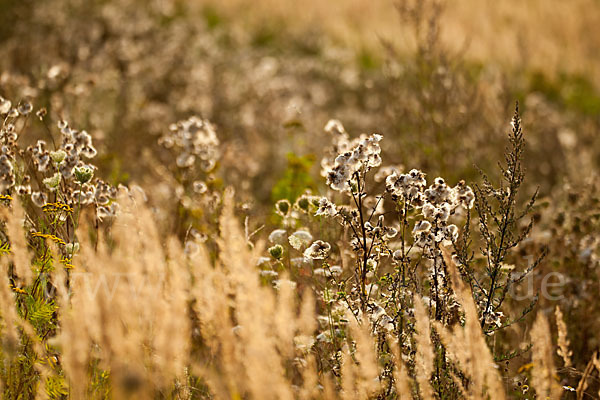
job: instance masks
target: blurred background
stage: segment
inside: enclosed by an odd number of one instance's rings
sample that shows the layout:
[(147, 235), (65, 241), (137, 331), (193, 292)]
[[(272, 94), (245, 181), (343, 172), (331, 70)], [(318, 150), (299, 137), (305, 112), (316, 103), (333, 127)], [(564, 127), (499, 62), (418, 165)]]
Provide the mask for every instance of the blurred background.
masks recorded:
[[(273, 214), (273, 204), (284, 197), (292, 201), (304, 191), (323, 192), (327, 189), (318, 165), (332, 139), (322, 131), (329, 118), (340, 119), (351, 136), (376, 132), (384, 135), (382, 159), (405, 170), (420, 168), (431, 178), (442, 175), (452, 186), (459, 180), (479, 181), (478, 167), (496, 179), (516, 101), (520, 104), (527, 146), (525, 159), (527, 174), (522, 195), (530, 196), (539, 189), (540, 199), (533, 215), (538, 223), (530, 239), (533, 244), (549, 245), (550, 252), (539, 272), (558, 271), (568, 276), (563, 308), (576, 340), (571, 340), (578, 370), (583, 370), (589, 354), (600, 345), (597, 316), (600, 236), (600, 190), (597, 180), (600, 157), (600, 2), (596, 0), (455, 0), (451, 1), (417, 0), (306, 0), (299, 2), (276, 0), (44, 0), (0, 0), (0, 95), (14, 101), (31, 100), (36, 110), (46, 108), (53, 135), (59, 136), (55, 123), (64, 118), (75, 128), (88, 130), (98, 147), (98, 174), (113, 184), (140, 184), (161, 217), (167, 221), (173, 194), (180, 193), (172, 154), (157, 143), (174, 122), (196, 115), (214, 123), (222, 154), (215, 172), (208, 178), (210, 187), (234, 186), (243, 212), (260, 221)], [(31, 143), (48, 135), (45, 124), (32, 117), (21, 141)]]
[[(14, 99), (33, 98), (36, 108), (46, 107), (52, 120), (67, 119), (72, 125), (92, 132), (96, 143), (102, 142), (103, 168), (112, 182), (151, 182), (163, 158), (155, 139), (176, 121), (194, 114), (213, 121), (224, 149), (220, 170), (223, 178), (260, 204), (272, 206), (274, 188), (289, 168), (295, 168), (294, 157), (306, 157), (304, 167), (319, 159), (329, 140), (321, 131), (328, 118), (340, 119), (351, 134), (379, 132), (385, 136), (384, 160), (410, 168), (421, 168), (430, 175), (442, 175), (452, 179), (477, 177), (474, 164), (491, 173), (504, 148), (506, 129), (516, 100), (520, 100), (528, 146), (529, 182), (540, 187), (542, 194), (551, 196), (555, 188), (566, 180), (581, 180), (594, 173), (599, 163), (600, 75), (600, 5), (597, 0), (461, 1), (304, 1), (300, 8), (296, 2), (275, 0), (243, 1), (122, 0), (118, 1), (50, 0), (42, 2), (2, 0), (0, 19), (0, 88), (2, 96)], [(308, 184), (322, 187), (323, 182), (312, 181)]]

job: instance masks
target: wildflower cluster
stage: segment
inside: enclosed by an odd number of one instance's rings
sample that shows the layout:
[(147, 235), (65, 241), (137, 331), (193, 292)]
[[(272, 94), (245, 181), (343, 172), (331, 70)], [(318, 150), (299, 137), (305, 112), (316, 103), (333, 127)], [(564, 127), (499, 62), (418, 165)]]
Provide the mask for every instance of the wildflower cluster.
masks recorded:
[[(327, 178), (327, 182), (333, 190), (343, 191), (347, 191), (351, 189), (352, 180), (367, 172), (370, 169), (381, 165), (381, 149), (378, 142), (384, 137), (378, 134), (374, 134), (370, 136), (363, 135), (359, 138), (348, 143), (349, 150), (337, 155), (332, 165), (326, 162), (322, 163)], [(337, 147), (345, 147), (340, 144)]]
[(73, 213), (73, 208), (70, 206), (66, 204), (58, 202), (54, 203), (46, 203), (42, 208), (44, 212), (49, 213), (63, 212), (68, 213)]
[[(439, 246), (451, 244), (457, 240), (459, 231), (456, 225), (449, 222), (453, 215), (459, 216), (472, 207), (474, 202), (474, 193), (462, 180), (454, 187), (447, 186), (443, 178), (438, 178), (428, 187), (424, 173), (415, 169), (403, 174), (393, 167), (385, 168), (388, 174), (385, 178), (386, 192), (368, 196), (366, 189), (367, 181), (366, 174), (369, 170), (381, 165), (379, 141), (382, 139), (381, 135), (363, 136), (357, 140), (355, 146), (346, 151), (352, 141), (348, 139), (347, 134), (339, 121), (330, 121), (326, 126), (326, 131), (339, 135), (334, 141), (334, 148), (346, 150), (335, 158), (333, 165), (326, 160), (322, 164), (330, 168), (326, 173), (328, 182), (333, 189), (347, 192), (351, 197), (353, 202), (350, 206), (336, 206), (332, 201), (325, 197), (318, 200), (318, 208), (314, 216), (339, 216), (342, 224), (349, 227), (354, 236), (351, 243), (358, 259), (357, 274), (361, 289), (363, 308), (368, 305), (366, 277), (373, 276), (383, 256), (391, 256), (393, 262), (407, 262), (406, 249), (408, 237), (403, 234), (399, 244), (392, 241), (397, 236), (400, 226), (406, 231), (409, 213), (421, 218), (414, 223), (412, 231), (413, 237), (412, 245), (422, 249), (422, 255), (434, 261), (433, 265), (438, 264), (441, 257)], [(399, 220), (397, 225), (385, 225), (384, 208), (385, 197), (395, 206)], [(371, 222), (375, 215), (379, 215), (376, 223)]]
[[(275, 229), (268, 237), (273, 246), (269, 248), (270, 257), (259, 260), (262, 278), (275, 279), (275, 285), (282, 269), (293, 276), (310, 274), (315, 280), (323, 280), (318, 293), (323, 299), (320, 332), (316, 335), (314, 346), (339, 344), (347, 335), (348, 319), (354, 319), (362, 323), (368, 321), (372, 332), (383, 335), (392, 335), (403, 348), (403, 357), (412, 361), (415, 336), (414, 295), (422, 295), (433, 318), (446, 327), (461, 321), (460, 305), (452, 285), (446, 253), (452, 249), (456, 252), (451, 261), (467, 281), (480, 282), (461, 260), (468, 235), (472, 209), (476, 206), (476, 192), (462, 180), (451, 187), (441, 176), (428, 183), (425, 173), (416, 169), (404, 173), (399, 166), (381, 166), (381, 135), (364, 135), (352, 140), (340, 122), (332, 119), (324, 130), (333, 136), (331, 148), (322, 161), (322, 173), (331, 189), (344, 195), (340, 204), (332, 197), (304, 193), (292, 204), (287, 200), (281, 200), (275, 206), (276, 212), (284, 218), (285, 229)], [(337, 221), (344, 229), (340, 241), (350, 244), (346, 251), (323, 239), (314, 240), (307, 226), (323, 219)], [(489, 324), (493, 315), (495, 327), (506, 326), (502, 311), (487, 312), (476, 296), (481, 324)], [(334, 350), (330, 355), (331, 369), (339, 367)], [(445, 346), (434, 336), (434, 346), (443, 354)], [(434, 377), (440, 386), (449, 383), (442, 375)], [(388, 379), (391, 371), (384, 372), (380, 379)], [(461, 239), (461, 222), (466, 232)], [(297, 227), (297, 232), (289, 233), (290, 227)], [(442, 356), (436, 362), (447, 363)]]
[[(35, 330), (40, 338), (46, 338), (56, 333), (57, 321), (56, 293), (47, 291), (48, 274), (75, 268), (73, 261), (80, 248), (78, 235), (82, 221), (86, 221), (97, 231), (100, 227), (107, 228), (119, 211), (119, 205), (116, 201), (118, 189), (94, 175), (97, 168), (91, 161), (98, 154), (90, 134), (83, 130), (74, 129), (64, 120), (57, 121), (57, 131), (48, 126), (46, 109), (37, 110), (33, 119), (33, 104), (28, 101), (22, 101), (17, 104), (0, 97), (0, 194), (0, 198), (13, 210), (23, 214), (18, 217), (12, 216), (2, 223), (0, 250), (12, 258), (8, 276), (12, 290), (26, 300), (16, 303), (16, 310)], [(25, 149), (20, 146), (35, 123), (42, 124), (49, 140), (38, 140)], [(23, 359), (36, 359), (28, 343), (23, 341)], [(24, 228), (26, 232), (25, 238), (19, 230)], [(128, 192), (127, 187), (122, 187), (124, 192)], [(58, 249), (58, 254), (54, 254), (53, 249)], [(95, 232), (96, 241), (100, 236)]]
[(31, 235), (32, 237), (37, 238), (49, 239), (58, 244), (65, 245), (67, 244), (60, 238), (54, 235), (50, 234), (46, 234), (39, 232), (33, 232)]
[(26, 205), (30, 204), (34, 207), (33, 214), (37, 213), (36, 209), (41, 209), (46, 216), (43, 221), (37, 222), (37, 218), (28, 219), (29, 223), (35, 225), (31, 229), (31, 237), (48, 239), (64, 246), (77, 244), (77, 230), (81, 216), (86, 208), (91, 208), (96, 225), (103, 220), (111, 220), (118, 214), (119, 206), (116, 201), (117, 189), (94, 175), (97, 167), (90, 162), (97, 154), (91, 135), (84, 130), (73, 129), (65, 120), (58, 121), (57, 126), (60, 136), (60, 141), (56, 141), (52, 131), (45, 120), (46, 110), (39, 110), (36, 115), (45, 128), (51, 142), (51, 148), (45, 140), (39, 140), (25, 149), (20, 148), (18, 141), (28, 127), (33, 109), (32, 103), (23, 101), (14, 108), (9, 100), (1, 99), (3, 120), (0, 132), (0, 183), (3, 199), (12, 200), (16, 194)]
[(456, 225), (448, 223), (450, 217), (460, 210), (459, 207), (467, 210), (473, 207), (474, 197), (473, 191), (462, 181), (452, 188), (448, 186), (442, 178), (438, 177), (430, 187), (422, 191), (417, 192), (416, 198), (409, 197), (412, 204), (419, 203), (423, 219), (416, 223), (413, 229), (413, 233), (416, 246), (433, 251), (441, 244), (450, 245), (458, 240), (458, 229)]
[(220, 143), (213, 125), (207, 120), (193, 116), (170, 125), (167, 133), (163, 134), (158, 141), (159, 145), (169, 150), (175, 158), (175, 167), (171, 172), (177, 183), (177, 187), (175, 193), (183, 210), (183, 218), (178, 219), (175, 231), (192, 229), (199, 235), (193, 235), (192, 240), (196, 240), (201, 236), (201, 241), (206, 240), (207, 234), (206, 229), (193, 222), (200, 216), (210, 219), (217, 212), (220, 201), (219, 184), (215, 175), (220, 154)]
[(159, 144), (168, 149), (172, 149), (177, 152), (176, 164), (180, 168), (190, 168), (197, 165), (205, 172), (211, 172), (214, 168), (219, 157), (219, 142), (214, 127), (209, 121), (193, 116), (186, 120), (183, 120), (171, 125), (168, 132), (159, 139)]
[[(38, 140), (36, 144), (27, 148), (27, 152), (31, 159), (36, 170), (33, 174), (42, 181), (35, 190), (28, 184), (15, 187), (16, 192), (20, 195), (30, 195), (32, 203), (38, 207), (44, 207), (51, 197), (58, 198), (72, 211), (74, 206), (80, 208), (87, 205), (93, 205), (96, 212), (96, 217), (100, 220), (107, 218), (114, 217), (118, 211), (118, 204), (114, 201), (116, 196), (116, 189), (99, 178), (93, 178), (96, 167), (88, 161), (97, 155), (97, 151), (93, 145), (91, 135), (85, 131), (81, 131), (71, 128), (66, 121), (60, 120), (57, 125), (62, 137), (60, 148), (53, 150), (48, 150), (46, 141)], [(24, 175), (24, 183), (30, 181), (29, 175)]]

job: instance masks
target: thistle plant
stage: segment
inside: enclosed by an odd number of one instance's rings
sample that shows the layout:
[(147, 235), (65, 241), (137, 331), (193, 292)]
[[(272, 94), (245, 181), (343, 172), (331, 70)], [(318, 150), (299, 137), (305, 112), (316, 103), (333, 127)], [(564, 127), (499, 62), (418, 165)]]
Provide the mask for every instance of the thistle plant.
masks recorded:
[[(286, 243), (286, 236), (293, 247), (289, 252), (298, 251), (299, 258), (288, 255), (290, 267), (297, 266), (291, 275), (298, 275), (298, 268), (310, 274), (323, 301), (322, 330), (316, 342), (328, 356), (328, 367), (341, 369), (340, 352), (344, 341), (349, 340), (348, 323), (354, 321), (363, 324), (379, 338), (379, 355), (384, 358), (391, 351), (386, 338), (393, 337), (392, 346), (398, 346), (409, 360), (415, 337), (413, 299), (416, 294), (424, 295), (433, 318), (446, 325), (455, 323), (458, 319), (458, 305), (451, 288), (442, 254), (442, 246), (450, 246), (458, 239), (459, 229), (451, 220), (462, 220), (474, 203), (474, 192), (462, 181), (452, 188), (441, 178), (436, 178), (429, 187), (424, 173), (415, 169), (404, 174), (394, 166), (382, 167), (381, 148), (382, 134), (362, 135), (352, 140), (339, 121), (331, 120), (324, 131), (332, 137), (332, 146), (322, 161), (322, 173), (331, 191), (331, 196), (316, 196), (309, 193), (299, 197), (293, 207), (276, 205), (277, 212), (288, 219), (287, 226), (295, 226), (289, 219), (298, 220), (298, 211), (308, 216), (307, 225), (313, 225), (312, 229), (305, 227), (291, 235), (284, 229), (277, 229), (269, 236), (270, 242)], [(319, 221), (330, 221), (338, 223), (341, 229), (331, 235), (341, 235), (338, 242), (330, 243), (299, 232), (314, 231)], [(260, 263), (264, 277), (269, 269), (277, 276), (286, 269), (286, 263), (277, 250), (277, 262)], [(454, 385), (438, 372), (434, 378), (439, 391), (445, 385)], [(384, 368), (379, 378), (391, 385), (393, 381), (391, 369)], [(440, 340), (435, 340), (436, 347), (443, 350)], [(436, 362), (447, 363), (443, 355)], [(306, 236), (306, 241), (298, 241), (298, 236)], [(277, 247), (271, 247), (271, 257)]]
[[(294, 264), (307, 263), (311, 268), (325, 305), (324, 312), (325, 329), (319, 337), (328, 344), (332, 368), (339, 362), (337, 353), (348, 334), (346, 328), (350, 319), (369, 325), (372, 332), (382, 338), (392, 335), (407, 357), (414, 345), (415, 336), (414, 295), (424, 296), (430, 318), (446, 327), (464, 323), (464, 318), (449, 276), (448, 263), (442, 253), (454, 251), (453, 260), (465, 281), (470, 285), (477, 306), (481, 328), (488, 335), (519, 321), (533, 308), (535, 300), (516, 319), (508, 320), (503, 317), (502, 305), (512, 286), (517, 284), (540, 263), (544, 253), (522, 272), (507, 272), (505, 265), (510, 250), (518, 246), (532, 230), (531, 222), (518, 232), (518, 223), (533, 209), (535, 194), (522, 212), (517, 212), (518, 190), (525, 178), (521, 162), (524, 144), (518, 108), (513, 118), (505, 166), (500, 166), (504, 182), (495, 190), (486, 174), (482, 174), (483, 184), (475, 184), (472, 188), (462, 180), (452, 187), (439, 177), (429, 184), (424, 173), (416, 169), (404, 173), (396, 167), (381, 167), (381, 135), (364, 135), (352, 140), (339, 121), (331, 120), (324, 129), (332, 138), (332, 146), (322, 162), (322, 173), (331, 191), (331, 196), (321, 197), (308, 194), (299, 197), (292, 208), (294, 212), (303, 212), (317, 220), (332, 220), (340, 224), (341, 241), (331, 243), (321, 240), (302, 242), (282, 228), (272, 232), (270, 241), (285, 244), (286, 237), (303, 258), (295, 258)], [(445, 347), (436, 333), (431, 331), (431, 341), (436, 350), (434, 386), (440, 395), (448, 385), (456, 389), (448, 371), (458, 367), (446, 358)], [(270, 270), (276, 275), (287, 268), (283, 248), (278, 244), (270, 249), (271, 257), (275, 253), (278, 267)], [(287, 201), (276, 205), (277, 212), (285, 218), (297, 219)], [(477, 212), (480, 228), (480, 237), (475, 237), (471, 230), (473, 208)], [(482, 257), (476, 258), (468, 252), (472, 242), (483, 243)], [(476, 266), (480, 260), (488, 260), (483, 276)], [(380, 377), (391, 382), (391, 371), (384, 371)], [(390, 349), (384, 344), (379, 347), (381, 357)], [(515, 352), (498, 359), (511, 358), (521, 353)]]
[(214, 126), (208, 121), (194, 116), (171, 125), (168, 131), (160, 137), (158, 143), (172, 153), (175, 161), (168, 164), (169, 172), (174, 178), (177, 184), (176, 195), (178, 202), (174, 231), (179, 234), (185, 233), (185, 237), (192, 241), (205, 241), (210, 235), (210, 225), (214, 224), (220, 202), (219, 183), (216, 176), (217, 164), (220, 156), (219, 141)]

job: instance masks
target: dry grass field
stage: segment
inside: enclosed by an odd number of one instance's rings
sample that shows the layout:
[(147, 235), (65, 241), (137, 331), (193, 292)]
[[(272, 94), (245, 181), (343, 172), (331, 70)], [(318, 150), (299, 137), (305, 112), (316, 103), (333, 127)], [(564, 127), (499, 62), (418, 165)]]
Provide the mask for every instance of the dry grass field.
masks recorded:
[(288, 1), (284, 0), (0, 0), (0, 398), (5, 399), (591, 399), (600, 397), (600, 3), (596, 0), (375, 0)]

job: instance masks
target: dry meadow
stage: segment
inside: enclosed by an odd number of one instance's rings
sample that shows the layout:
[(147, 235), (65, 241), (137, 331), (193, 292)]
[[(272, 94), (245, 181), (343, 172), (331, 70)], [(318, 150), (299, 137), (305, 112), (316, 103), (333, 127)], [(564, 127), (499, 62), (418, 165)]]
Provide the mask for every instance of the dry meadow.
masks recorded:
[(0, 398), (10, 400), (45, 399), (425, 399), (600, 399), (600, 4), (597, 0), (329, 0), (43, 0), (0, 0)]

